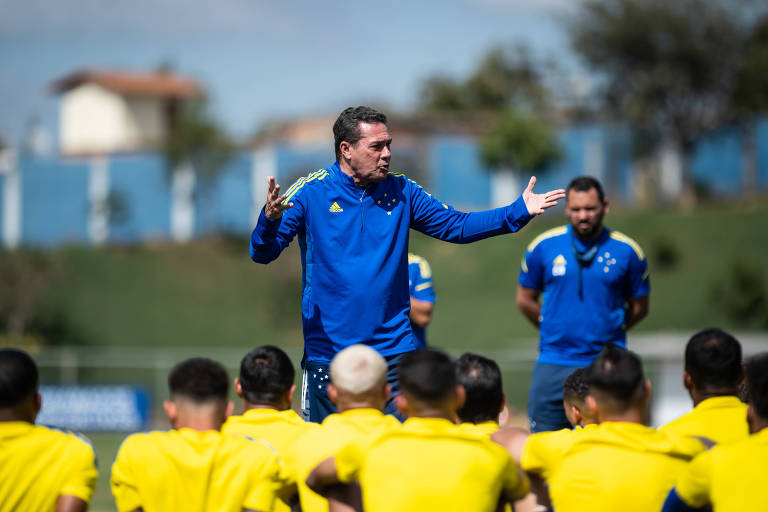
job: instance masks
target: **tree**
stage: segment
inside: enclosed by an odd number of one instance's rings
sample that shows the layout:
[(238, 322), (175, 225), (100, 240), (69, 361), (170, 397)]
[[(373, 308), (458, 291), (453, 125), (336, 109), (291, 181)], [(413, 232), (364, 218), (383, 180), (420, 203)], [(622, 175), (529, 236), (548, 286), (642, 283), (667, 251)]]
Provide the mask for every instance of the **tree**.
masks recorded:
[(742, 128), (742, 182), (743, 188), (747, 195), (752, 196), (756, 195), (758, 190), (758, 178), (756, 119), (757, 114), (768, 112), (768, 15), (763, 15), (758, 19), (744, 45), (738, 65), (736, 77), (736, 85), (732, 98), (732, 104), (736, 121)]
[(498, 169), (505, 169), (539, 171), (561, 158), (561, 151), (552, 126), (541, 118), (530, 114), (522, 114), (511, 111), (505, 111), (498, 115), (494, 128), (480, 139), (480, 147), (481, 157), (486, 165)]
[(692, 171), (692, 155), (696, 144), (705, 133), (723, 125), (729, 118), (732, 98), (736, 83), (736, 71), (745, 34), (745, 17), (740, 15), (738, 6), (718, 0), (585, 0), (580, 13), (570, 25), (573, 46), (589, 65), (602, 75), (604, 104), (616, 117), (627, 122), (657, 150), (666, 141), (679, 148), (682, 158), (682, 184), (681, 203), (691, 205), (695, 201)]
[(463, 82), (439, 75), (428, 78), (421, 90), (421, 108), (430, 111), (466, 111), (470, 110), (497, 111), (513, 108), (517, 110), (544, 112), (549, 107), (549, 94), (543, 83), (539, 67), (525, 47), (518, 45), (511, 46), (497, 46), (488, 51), (470, 77)]
[(225, 133), (209, 115), (205, 101), (187, 101), (180, 104), (172, 121), (164, 149), (166, 161), (170, 170), (174, 172), (183, 165), (189, 164), (199, 176), (205, 179), (212, 179), (220, 172), (232, 156), (233, 152), (233, 147)]

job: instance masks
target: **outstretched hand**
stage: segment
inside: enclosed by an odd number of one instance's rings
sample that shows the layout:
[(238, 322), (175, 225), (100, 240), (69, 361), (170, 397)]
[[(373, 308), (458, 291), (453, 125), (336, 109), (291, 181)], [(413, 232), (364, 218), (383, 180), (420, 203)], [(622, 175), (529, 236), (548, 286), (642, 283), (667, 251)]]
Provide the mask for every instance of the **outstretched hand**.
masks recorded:
[(275, 183), (275, 178), (269, 175), (268, 180), (269, 188), (264, 208), (264, 212), (267, 217), (271, 219), (279, 219), (282, 215), (283, 211), (293, 207), (293, 203), (283, 203), (286, 198), (286, 194), (280, 195), (280, 185)]
[(566, 197), (565, 189), (559, 189), (540, 194), (533, 193), (533, 189), (536, 182), (536, 177), (532, 176), (529, 181), (528, 185), (522, 194), (523, 199), (530, 215), (538, 215), (543, 213), (547, 209), (557, 205), (557, 200)]

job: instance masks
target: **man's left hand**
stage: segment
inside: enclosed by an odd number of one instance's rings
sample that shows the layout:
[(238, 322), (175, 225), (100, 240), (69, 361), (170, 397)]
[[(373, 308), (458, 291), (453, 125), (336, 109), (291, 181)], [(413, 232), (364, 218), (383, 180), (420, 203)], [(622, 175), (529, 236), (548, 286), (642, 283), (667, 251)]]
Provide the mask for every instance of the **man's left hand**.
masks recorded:
[(536, 177), (532, 176), (527, 187), (522, 194), (523, 199), (530, 215), (538, 215), (544, 213), (545, 210), (558, 204), (557, 200), (566, 197), (565, 189), (559, 189), (540, 194), (536, 194), (532, 191), (536, 182)]

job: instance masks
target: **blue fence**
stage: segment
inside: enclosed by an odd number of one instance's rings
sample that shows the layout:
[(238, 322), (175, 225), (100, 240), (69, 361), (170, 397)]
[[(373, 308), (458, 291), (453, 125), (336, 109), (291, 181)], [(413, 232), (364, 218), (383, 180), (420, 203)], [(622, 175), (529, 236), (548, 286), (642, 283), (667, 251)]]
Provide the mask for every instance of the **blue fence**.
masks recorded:
[[(89, 243), (89, 225), (94, 209), (89, 199), (90, 161), (21, 155), (16, 163), (21, 182), (20, 243), (33, 246), (53, 246), (68, 243)], [(160, 154), (110, 155), (107, 160), (109, 191), (106, 203), (110, 210), (108, 242), (131, 243), (152, 239), (169, 239), (172, 235), (171, 211), (173, 206), (171, 176)], [(424, 139), (423, 147), (395, 148), (395, 159), (413, 171), (412, 175), (440, 200), (464, 209), (488, 208), (492, 195), (492, 175), (481, 162), (476, 141), (471, 137), (435, 135)], [(605, 124), (581, 124), (561, 129), (557, 134), (564, 154), (560, 162), (538, 173), (540, 190), (562, 186), (577, 174), (592, 173), (602, 179), (613, 198), (630, 205), (635, 197), (631, 143), (626, 130)], [(254, 198), (252, 180), (266, 178), (254, 170), (259, 168), (256, 152), (240, 152), (215, 179), (197, 178), (194, 191), (194, 234), (199, 235), (215, 232), (248, 233), (251, 229)], [(714, 196), (734, 196), (743, 192), (741, 133), (734, 128), (712, 134), (699, 145), (693, 158), (694, 180)], [(293, 180), (333, 161), (332, 146), (304, 148), (278, 144), (268, 149), (271, 159), (266, 168), (286, 189)], [(768, 120), (757, 123), (758, 186), (768, 190)], [(0, 173), (0, 215), (6, 214), (4, 192), (8, 178)], [(256, 183), (256, 189), (267, 190), (264, 183)]]

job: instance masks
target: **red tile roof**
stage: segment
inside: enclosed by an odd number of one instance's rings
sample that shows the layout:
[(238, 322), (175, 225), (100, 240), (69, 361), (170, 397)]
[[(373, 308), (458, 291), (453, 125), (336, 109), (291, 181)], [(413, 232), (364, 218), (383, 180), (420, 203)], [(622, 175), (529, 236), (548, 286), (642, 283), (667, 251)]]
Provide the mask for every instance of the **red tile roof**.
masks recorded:
[(204, 92), (202, 86), (193, 80), (164, 71), (152, 73), (139, 73), (118, 71), (80, 70), (55, 81), (51, 87), (52, 91), (57, 93), (66, 91), (86, 83), (94, 83), (113, 92), (127, 96), (143, 96), (187, 99), (204, 97)]

